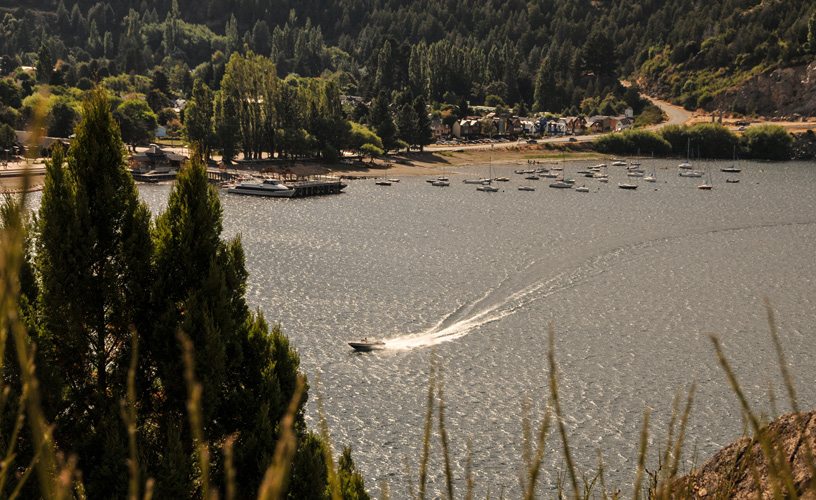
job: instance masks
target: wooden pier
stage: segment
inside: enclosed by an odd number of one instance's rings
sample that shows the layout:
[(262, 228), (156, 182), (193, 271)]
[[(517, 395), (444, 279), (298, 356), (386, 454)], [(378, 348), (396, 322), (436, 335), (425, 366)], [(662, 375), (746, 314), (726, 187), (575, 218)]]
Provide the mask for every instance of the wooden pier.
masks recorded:
[(330, 180), (309, 180), (290, 183), (285, 183), (295, 190), (293, 197), (319, 196), (331, 194), (338, 194), (348, 185), (339, 180)]

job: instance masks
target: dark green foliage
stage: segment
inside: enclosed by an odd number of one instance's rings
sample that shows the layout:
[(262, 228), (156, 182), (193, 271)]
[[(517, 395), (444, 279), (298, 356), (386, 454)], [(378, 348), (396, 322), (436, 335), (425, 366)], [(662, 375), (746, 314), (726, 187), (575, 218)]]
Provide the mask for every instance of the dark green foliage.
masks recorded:
[(208, 158), (213, 145), (213, 95), (211, 91), (202, 80), (196, 78), (193, 88), (193, 93), (184, 110), (183, 137), (190, 144), (197, 144), (201, 153)]
[(0, 81), (0, 104), (14, 108), (19, 108), (22, 104), (22, 88), (16, 84), (13, 78), (2, 78)]
[(421, 152), (424, 148), (424, 147), (432, 142), (433, 138), (431, 130), (431, 121), (424, 97), (420, 95), (414, 101), (414, 107), (417, 118), (415, 129), (415, 135), (411, 143), (419, 146)]
[(0, 123), (0, 147), (5, 148), (10, 148), (16, 141), (16, 135), (15, 131), (11, 126), (6, 123)]
[(363, 478), (356, 468), (351, 455), (352, 449), (348, 446), (344, 446), (342, 454), (338, 460), (338, 479), (340, 483), (340, 492), (343, 500), (370, 500), (370, 495), (365, 491)]
[(116, 120), (118, 121), (122, 139), (127, 144), (134, 145), (147, 143), (152, 141), (155, 136), (156, 129), (158, 124), (156, 116), (146, 101), (138, 99), (127, 99), (117, 107), (113, 114)]
[(294, 500), (328, 500), (330, 497), (327, 486), (328, 474), (325, 459), (325, 445), (317, 435), (310, 432), (300, 440), (297, 452), (292, 467), (292, 473), (291, 482), (287, 498)]
[(687, 136), (690, 138), (692, 151), (696, 151), (695, 157), (710, 158), (732, 158), (734, 153), (735, 147), (739, 146), (739, 139), (736, 135), (723, 125), (715, 123), (703, 123), (692, 126), (686, 129)]
[(613, 133), (602, 136), (595, 140), (594, 144), (597, 150), (605, 154), (626, 155), (635, 155), (639, 151), (644, 154), (649, 153), (653, 153), (660, 156), (669, 154), (671, 151), (671, 145), (658, 134), (650, 131), (630, 129), (620, 133)]
[(782, 127), (777, 125), (767, 124), (766, 125), (754, 126), (747, 128), (743, 134), (740, 142), (743, 150), (748, 157), (752, 158), (772, 160), (783, 160), (790, 159), (791, 155), (791, 148), (793, 141), (793, 137)]
[(53, 62), (51, 52), (47, 44), (43, 43), (40, 48), (37, 54), (37, 64), (36, 69), (37, 81), (41, 83), (48, 83), (51, 79), (54, 65)]
[(644, 107), (637, 117), (634, 124), (637, 127), (642, 127), (662, 122), (665, 118), (665, 114), (663, 112), (657, 105), (650, 104)]
[(739, 145), (739, 138), (724, 126), (716, 123), (699, 123), (690, 127), (673, 125), (664, 127), (660, 132), (661, 136), (671, 144), (673, 154), (684, 157), (689, 149), (691, 157), (714, 158), (732, 158), (736, 149)]
[(53, 103), (47, 117), (47, 132), (50, 137), (58, 137), (67, 138), (73, 133), (78, 117), (76, 112), (67, 99), (61, 98), (57, 98)]
[(396, 139), (397, 129), (390, 110), (390, 100), (386, 91), (381, 91), (375, 100), (373, 100), (369, 114), (369, 122), (382, 141), (383, 150), (388, 151), (394, 149), (396, 145)]
[[(119, 415), (119, 402), (124, 393), (124, 374), (129, 360), (131, 327), (138, 328), (144, 318), (150, 272), (149, 211), (139, 200), (133, 181), (125, 168), (122, 143), (103, 91), (94, 89), (83, 106), (84, 118), (76, 129), (76, 138), (67, 154), (67, 168), (62, 165), (62, 154), (58, 149), (49, 165), (39, 213), (37, 233), (37, 268), (41, 284), (38, 321), (40, 325), (39, 350), (45, 362), (39, 365), (48, 380), (60, 385), (48, 387), (51, 399), (46, 401), (47, 413), (52, 415), (57, 428), (55, 436), (61, 448), (80, 455), (89, 496), (110, 497), (119, 494), (110, 488), (122, 487), (127, 474), (119, 446), (126, 438)], [(104, 451), (110, 445), (115, 456)], [(108, 349), (117, 344), (120, 349)]]

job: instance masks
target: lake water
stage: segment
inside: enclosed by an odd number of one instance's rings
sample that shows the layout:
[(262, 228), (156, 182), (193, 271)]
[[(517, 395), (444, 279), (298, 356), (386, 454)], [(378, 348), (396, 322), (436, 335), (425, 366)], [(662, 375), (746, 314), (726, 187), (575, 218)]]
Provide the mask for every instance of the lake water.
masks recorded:
[[(250, 274), (246, 298), (291, 338), (312, 386), (308, 415), (311, 427), (317, 429), (316, 395), (322, 397), (335, 448), (349, 444), (369, 490), (379, 497), (380, 480), (387, 481), (392, 498), (408, 498), (411, 481), (416, 487), (421, 453), (431, 355), (437, 354), (444, 382), (445, 415), (458, 497), (464, 495), (468, 441), (477, 496), (518, 498), (522, 456), (522, 425), (527, 405), (534, 425), (542, 421), (549, 393), (548, 324), (553, 323), (560, 395), (574, 461), (591, 478), (598, 467), (598, 449), (603, 453), (606, 482), (629, 495), (635, 475), (638, 441), (645, 409), (650, 406), (650, 465), (664, 445), (674, 394), (698, 383), (686, 441), (686, 467), (703, 461), (743, 433), (741, 410), (718, 364), (709, 335), (718, 335), (755, 412), (771, 415), (788, 410), (762, 298), (770, 298), (802, 409), (816, 407), (816, 385), (813, 381), (816, 323), (816, 169), (812, 163), (742, 163), (743, 174), (713, 173), (713, 191), (697, 190), (700, 179), (679, 178), (676, 160), (657, 161), (657, 184), (641, 182), (635, 192), (616, 188), (626, 180), (623, 168), (611, 168), (608, 186), (586, 178), (591, 193), (548, 189), (549, 179), (534, 181), (536, 192), (517, 191), (526, 181), (511, 171), (528, 165), (493, 167), (493, 174), (512, 177), (497, 194), (480, 192), (460, 180), (487, 175), (487, 166), (451, 175), (451, 187), (433, 188), (424, 177), (406, 177), (390, 187), (376, 186), (373, 180), (350, 181), (343, 195), (282, 201), (222, 194), (225, 237), (241, 233)], [(560, 441), (556, 432), (549, 437), (538, 493), (550, 495), (564, 469)], [(440, 497), (445, 482), (438, 433), (435, 429), (430, 465), (430, 497)], [(140, 185), (140, 193), (155, 211), (165, 204), (169, 185)], [(387, 340), (388, 350), (355, 354), (346, 342), (365, 337)], [(574, 173), (588, 162), (567, 162), (567, 175), (585, 180)], [(725, 178), (741, 178), (738, 184), (725, 184)]]

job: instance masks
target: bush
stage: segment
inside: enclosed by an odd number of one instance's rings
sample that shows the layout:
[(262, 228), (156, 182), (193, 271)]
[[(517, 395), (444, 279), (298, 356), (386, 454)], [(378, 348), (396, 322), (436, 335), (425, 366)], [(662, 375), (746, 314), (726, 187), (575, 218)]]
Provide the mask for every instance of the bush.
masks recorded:
[(666, 155), (670, 153), (672, 149), (670, 144), (658, 134), (654, 132), (642, 130), (627, 130), (621, 133), (614, 133), (605, 135), (595, 140), (594, 145), (599, 152), (607, 154), (626, 155), (634, 155), (639, 151), (643, 153), (649, 153), (653, 152), (658, 155)]
[(782, 126), (767, 124), (768, 125), (753, 126), (748, 128), (743, 135), (741, 139), (742, 148), (748, 156), (752, 158), (774, 160), (783, 160), (790, 159), (791, 155), (791, 147), (793, 142), (793, 138)]
[(716, 123), (699, 123), (690, 127), (673, 125), (667, 126), (661, 130), (660, 135), (669, 143), (674, 154), (682, 156), (688, 149), (690, 144), (691, 156), (710, 158), (732, 158), (735, 149), (739, 144), (739, 138), (724, 126)]

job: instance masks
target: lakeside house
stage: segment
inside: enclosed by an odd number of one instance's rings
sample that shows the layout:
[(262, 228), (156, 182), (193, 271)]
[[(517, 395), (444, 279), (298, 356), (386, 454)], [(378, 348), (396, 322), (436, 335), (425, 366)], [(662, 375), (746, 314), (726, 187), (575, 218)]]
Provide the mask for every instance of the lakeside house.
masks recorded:
[(480, 117), (471, 116), (460, 120), (454, 123), (452, 127), (452, 134), (459, 139), (471, 139), (481, 134)]
[(444, 123), (443, 120), (437, 119), (433, 119), (431, 122), (431, 129), (432, 135), (435, 140), (439, 140), (445, 138), (450, 137), (452, 133), (452, 127)]

